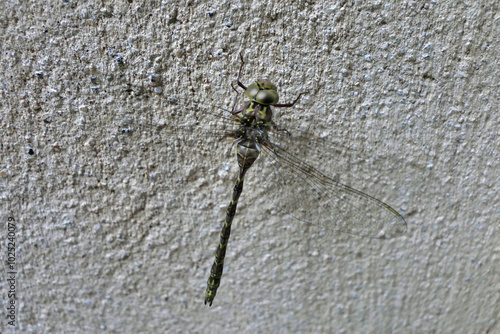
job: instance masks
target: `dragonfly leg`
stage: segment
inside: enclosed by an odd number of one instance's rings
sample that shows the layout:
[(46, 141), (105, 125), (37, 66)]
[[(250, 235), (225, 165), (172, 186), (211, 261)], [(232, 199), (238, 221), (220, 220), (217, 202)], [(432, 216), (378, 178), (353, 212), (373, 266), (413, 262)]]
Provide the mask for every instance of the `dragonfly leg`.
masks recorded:
[(239, 94), (238, 90), (233, 86), (233, 83), (231, 83), (231, 86), (236, 93), (236, 97), (235, 95), (233, 105), (231, 111), (232, 114), (236, 114), (242, 112), (243, 110), (241, 109), (237, 111), (234, 110), (237, 102), (237, 98)]
[(237, 88), (234, 87), (234, 82), (231, 82), (231, 86), (234, 91), (235, 91), (238, 96), (239, 92), (237, 89)]
[(246, 108), (242, 108), (235, 111), (230, 112), (234, 115), (236, 115), (244, 111), (245, 109)]
[[(238, 73), (237, 82), (238, 86), (246, 90), (247, 88), (240, 80), (241, 72), (244, 65), (244, 61), (241, 53), (240, 51), (239, 57), (240, 55), (241, 63), (240, 68)], [(233, 82), (231, 84), (232, 89), (236, 92), (236, 95), (234, 99), (233, 106), (231, 111), (233, 114), (237, 114), (242, 112), (244, 109), (243, 107), (242, 109), (235, 111), (234, 109), (236, 105), (238, 95), (239, 95), (238, 89), (234, 87)]]
[(245, 90), (248, 88), (240, 81), (241, 72), (244, 65), (245, 64), (243, 58), (241, 51), (239, 55), (240, 56), (241, 62), (240, 68), (238, 74), (237, 80), (238, 86), (239, 86)]
[(288, 130), (284, 128), (280, 128), (275, 122), (271, 121), (271, 125), (272, 129), (278, 132), (285, 132), (289, 135), (291, 135), (291, 134)]
[(291, 107), (295, 105), (299, 100), (302, 95), (308, 93), (307, 91), (305, 92), (301, 92), (295, 100), (291, 103), (281, 104), (276, 104), (272, 106), (274, 107)]

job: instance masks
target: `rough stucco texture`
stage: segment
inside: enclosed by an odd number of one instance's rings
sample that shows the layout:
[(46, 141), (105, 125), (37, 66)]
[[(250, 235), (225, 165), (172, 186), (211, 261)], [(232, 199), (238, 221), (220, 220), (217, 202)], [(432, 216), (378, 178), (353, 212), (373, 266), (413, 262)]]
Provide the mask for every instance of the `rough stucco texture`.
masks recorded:
[[(0, 6), (0, 108), (0, 190), (2, 262), (0, 333), (8, 333), (394, 333), (500, 333), (500, 299), (499, 99), (500, 19), (497, 1), (298, 1), (285, 4), (271, 1), (65, 1), (1, 1)], [(387, 202), (404, 216), (409, 227), (403, 237), (387, 240), (361, 238), (297, 221), (276, 209), (266, 196), (266, 169), (252, 168), (248, 173), (229, 244), (222, 283), (212, 308), (202, 303), (219, 231), (237, 174), (234, 145), (210, 141), (211, 131), (221, 125), (208, 116), (213, 104), (230, 108), (235, 95), (230, 85), (238, 73), (240, 51), (247, 63), (241, 74), (245, 84), (259, 77), (273, 78), (285, 103), (301, 92), (308, 91), (295, 107), (275, 110), (275, 121), (295, 135), (309, 136), (325, 144), (321, 150), (304, 148), (297, 156), (326, 175)], [(8, 289), (8, 217), (15, 219), (16, 291), (16, 328), (7, 323)], [(332, 158), (338, 146), (349, 147), (348, 160)], [(286, 190), (270, 186), (269, 190), (286, 194)]]

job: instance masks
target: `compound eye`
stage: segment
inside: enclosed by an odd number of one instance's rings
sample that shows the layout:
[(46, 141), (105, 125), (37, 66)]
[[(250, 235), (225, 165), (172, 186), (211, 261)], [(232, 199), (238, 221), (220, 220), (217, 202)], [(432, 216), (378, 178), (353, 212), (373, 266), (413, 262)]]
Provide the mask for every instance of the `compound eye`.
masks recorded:
[(271, 105), (276, 104), (279, 100), (279, 96), (276, 90), (262, 90), (258, 92), (256, 98), (255, 96), (255, 101), (258, 103), (265, 105)]
[(254, 100), (259, 92), (260, 89), (257, 82), (255, 82), (248, 86), (245, 92), (246, 97), (252, 100)]
[(246, 88), (245, 94), (248, 98), (260, 104), (266, 105), (270, 105), (277, 104), (279, 100), (279, 95), (277, 91), (276, 86), (268, 80), (260, 80), (253, 83)]

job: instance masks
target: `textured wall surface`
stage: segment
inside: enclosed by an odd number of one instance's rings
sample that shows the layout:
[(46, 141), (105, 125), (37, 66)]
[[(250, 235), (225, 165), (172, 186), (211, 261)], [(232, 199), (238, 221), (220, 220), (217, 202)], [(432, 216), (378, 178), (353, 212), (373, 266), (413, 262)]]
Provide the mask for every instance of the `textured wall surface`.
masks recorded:
[[(280, 4), (275, 1), (1, 1), (0, 6), (0, 127), (1, 282), (0, 333), (500, 333), (500, 201), (499, 104), (500, 16), (498, 1), (297, 1)], [(311, 225), (294, 219), (274, 206), (271, 193), (297, 199), (297, 192), (272, 184), (264, 167), (253, 167), (248, 173), (230, 238), (222, 283), (212, 307), (203, 305), (205, 288), (219, 231), (237, 174), (234, 146), (213, 136), (224, 124), (211, 116), (215, 105), (230, 109), (236, 93), (230, 88), (239, 71), (239, 52), (244, 56), (243, 83), (265, 76), (276, 82), (282, 102), (292, 101), (300, 92), (308, 91), (295, 107), (275, 109), (275, 121), (291, 133), (291, 138), (314, 138), (316, 144), (293, 153), (326, 175), (390, 204), (405, 217), (408, 228), (402, 237), (391, 239), (370, 239), (333, 231), (338, 217), (332, 214), (330, 226), (313, 223), (324, 220), (313, 205), (296, 202), (298, 210), (310, 216)], [(16, 328), (6, 322), (9, 284), (8, 217), (15, 219), (15, 254)], [(336, 147), (349, 147), (347, 156), (336, 157)]]

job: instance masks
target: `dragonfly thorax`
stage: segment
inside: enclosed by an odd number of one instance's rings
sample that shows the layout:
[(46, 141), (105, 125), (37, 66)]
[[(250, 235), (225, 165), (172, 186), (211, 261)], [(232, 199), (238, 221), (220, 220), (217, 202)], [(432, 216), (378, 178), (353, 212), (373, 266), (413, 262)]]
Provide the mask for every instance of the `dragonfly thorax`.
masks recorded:
[(254, 101), (250, 101), (245, 105), (243, 113), (240, 119), (240, 122), (242, 125), (255, 127), (257, 128), (261, 128), (269, 126), (272, 118), (272, 111), (270, 105), (265, 105), (258, 103)]

